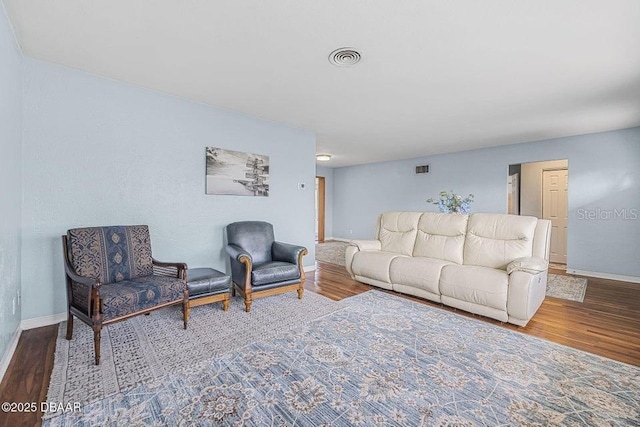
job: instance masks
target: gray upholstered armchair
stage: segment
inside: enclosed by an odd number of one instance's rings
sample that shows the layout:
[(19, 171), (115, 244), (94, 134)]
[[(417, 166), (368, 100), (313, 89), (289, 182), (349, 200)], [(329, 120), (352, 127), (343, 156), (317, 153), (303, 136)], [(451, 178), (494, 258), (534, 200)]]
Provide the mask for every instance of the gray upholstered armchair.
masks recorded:
[(186, 330), (189, 312), (189, 297), (186, 280), (186, 263), (162, 263), (152, 258), (149, 231), (147, 225), (80, 228), (70, 229), (62, 238), (67, 290), (68, 311), (67, 340), (72, 339), (74, 315), (94, 329), (95, 365), (100, 363), (100, 335), (103, 326), (163, 307), (175, 304), (182, 304), (184, 326)]
[(250, 311), (253, 298), (261, 297), (296, 290), (300, 300), (303, 296), (305, 278), (302, 261), (303, 257), (308, 253), (306, 248), (298, 246), (275, 241), (273, 227), (270, 223), (258, 221), (245, 221), (229, 224), (226, 229), (228, 243), (226, 250), (230, 257), (231, 263), (234, 296), (237, 289), (244, 298), (246, 312)]

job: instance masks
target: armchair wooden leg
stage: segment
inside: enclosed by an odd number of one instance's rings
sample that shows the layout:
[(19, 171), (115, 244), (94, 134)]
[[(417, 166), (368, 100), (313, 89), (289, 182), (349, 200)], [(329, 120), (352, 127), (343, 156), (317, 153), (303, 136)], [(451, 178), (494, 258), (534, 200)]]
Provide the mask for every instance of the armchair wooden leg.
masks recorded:
[(303, 288), (302, 286), (297, 289), (298, 299), (302, 299), (303, 298), (304, 290), (304, 286)]
[(185, 289), (183, 295), (183, 316), (184, 328), (186, 331), (188, 322), (190, 316), (189, 292), (188, 289), (185, 284)]
[(245, 295), (245, 312), (250, 312), (252, 304), (252, 299), (250, 293), (249, 295)]
[(100, 361), (100, 351), (101, 329), (101, 324), (97, 324), (99, 325), (94, 325), (94, 345), (95, 361), (95, 365), (99, 365)]
[(73, 316), (70, 311), (68, 314), (67, 326), (66, 337), (67, 340), (71, 340), (72, 339), (73, 329)]
[(223, 311), (228, 311), (229, 307), (230, 301), (229, 297), (227, 295), (227, 298), (222, 301), (223, 309)]
[(188, 329), (187, 328), (188, 321), (190, 317), (190, 307), (189, 302), (188, 300), (183, 302), (183, 313), (184, 329)]

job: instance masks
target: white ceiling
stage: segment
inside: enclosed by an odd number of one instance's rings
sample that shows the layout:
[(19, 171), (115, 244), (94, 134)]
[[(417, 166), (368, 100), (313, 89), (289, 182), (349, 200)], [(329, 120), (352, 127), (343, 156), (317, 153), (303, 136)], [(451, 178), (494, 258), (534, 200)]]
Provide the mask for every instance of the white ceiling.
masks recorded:
[[(223, 108), (317, 132), (317, 151), (335, 155), (325, 166), (343, 166), (637, 126), (640, 122), (640, 0), (350, 0), (119, 0), (99, 1), (3, 0), (24, 54)], [(339, 68), (329, 63), (328, 54), (338, 47), (353, 47), (362, 53), (363, 61), (352, 68)]]

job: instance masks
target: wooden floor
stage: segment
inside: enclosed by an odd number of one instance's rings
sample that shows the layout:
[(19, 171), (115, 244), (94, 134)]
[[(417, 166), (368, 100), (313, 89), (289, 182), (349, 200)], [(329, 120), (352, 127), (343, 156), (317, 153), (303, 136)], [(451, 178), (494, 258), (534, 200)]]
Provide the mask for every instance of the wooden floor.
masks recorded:
[[(502, 327), (512, 329), (592, 353), (634, 365), (640, 366), (640, 284), (636, 284), (602, 279), (589, 278), (585, 301), (581, 303), (547, 297), (539, 310), (526, 327), (519, 327), (474, 315), (416, 298), (386, 291), (428, 305), (484, 321)], [(53, 361), (58, 325), (24, 331), (21, 336), (18, 345), (0, 388), (0, 402), (35, 402), (39, 409), (46, 397)], [(344, 267), (318, 261), (316, 271), (307, 275), (306, 289), (338, 300), (377, 288), (354, 281), (348, 275)], [(0, 413), (0, 427), (35, 426), (40, 425), (41, 413)], [(553, 273), (566, 274), (559, 270), (549, 270)]]

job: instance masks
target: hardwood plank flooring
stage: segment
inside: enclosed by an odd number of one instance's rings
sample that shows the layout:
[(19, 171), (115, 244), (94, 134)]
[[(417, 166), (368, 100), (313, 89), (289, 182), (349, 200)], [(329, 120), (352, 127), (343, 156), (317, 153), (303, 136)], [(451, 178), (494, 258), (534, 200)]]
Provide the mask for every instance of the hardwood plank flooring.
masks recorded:
[[(526, 327), (519, 327), (468, 313), (418, 298), (387, 291), (386, 292), (438, 308), (481, 320), (499, 326), (535, 336), (595, 354), (638, 366), (640, 366), (640, 284), (636, 284), (602, 279), (589, 278), (585, 301), (581, 303), (547, 297), (539, 310)], [(0, 387), (0, 402), (36, 402), (38, 407), (46, 398), (53, 361), (58, 324), (22, 332), (17, 348)], [(306, 289), (338, 300), (377, 288), (352, 280), (344, 267), (318, 261), (315, 272), (307, 274)], [(42, 413), (0, 413), (0, 427), (39, 426)], [(556, 274), (567, 274), (563, 271), (553, 269), (549, 271)]]
[(0, 427), (14, 427), (23, 426), (28, 427), (40, 425), (42, 414), (40, 403), (45, 402), (54, 359), (56, 339), (58, 332), (58, 324), (39, 328), (23, 331), (12, 359), (0, 387), (0, 402), (34, 403), (38, 412), (0, 412)]

